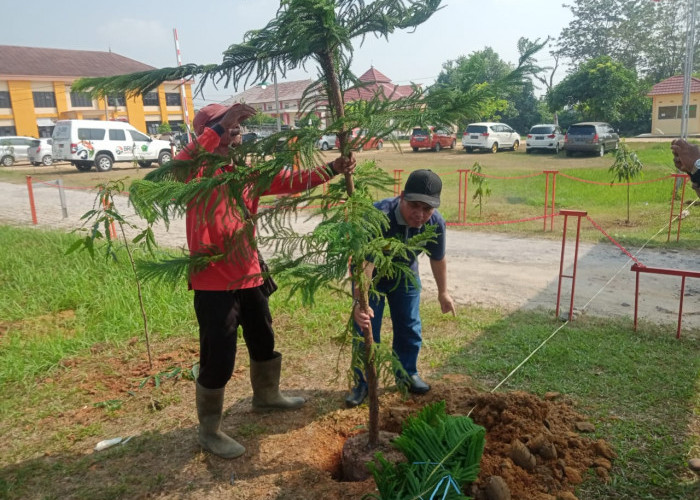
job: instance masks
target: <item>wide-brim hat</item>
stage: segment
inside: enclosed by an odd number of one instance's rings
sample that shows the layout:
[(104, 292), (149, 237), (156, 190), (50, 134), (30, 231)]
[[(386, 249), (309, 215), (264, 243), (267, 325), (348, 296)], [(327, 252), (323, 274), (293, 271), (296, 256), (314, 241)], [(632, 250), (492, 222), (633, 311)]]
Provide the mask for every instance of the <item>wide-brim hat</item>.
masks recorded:
[(206, 125), (221, 118), (231, 107), (217, 103), (213, 103), (206, 106), (199, 110), (195, 116), (193, 122), (193, 129), (195, 134), (199, 135), (203, 132)]

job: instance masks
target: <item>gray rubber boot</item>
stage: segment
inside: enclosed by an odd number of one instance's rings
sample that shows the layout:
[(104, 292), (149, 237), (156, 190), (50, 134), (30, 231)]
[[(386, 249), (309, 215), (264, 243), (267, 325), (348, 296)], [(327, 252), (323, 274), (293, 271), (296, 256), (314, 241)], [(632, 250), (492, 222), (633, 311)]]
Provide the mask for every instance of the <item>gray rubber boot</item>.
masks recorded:
[(250, 369), (251, 383), (253, 390), (253, 399), (252, 403), (254, 410), (261, 411), (280, 409), (285, 410), (298, 408), (305, 403), (305, 399), (301, 397), (285, 397), (279, 391), (279, 384), (281, 369), (282, 354), (275, 352), (275, 357), (270, 360), (262, 362), (257, 362), (250, 359)]
[(199, 422), (198, 439), (201, 446), (208, 451), (222, 458), (235, 458), (244, 454), (245, 450), (243, 446), (220, 430), (220, 426), (222, 418), (224, 394), (226, 388), (214, 389), (208, 389), (203, 387), (197, 381), (196, 386), (196, 403)]

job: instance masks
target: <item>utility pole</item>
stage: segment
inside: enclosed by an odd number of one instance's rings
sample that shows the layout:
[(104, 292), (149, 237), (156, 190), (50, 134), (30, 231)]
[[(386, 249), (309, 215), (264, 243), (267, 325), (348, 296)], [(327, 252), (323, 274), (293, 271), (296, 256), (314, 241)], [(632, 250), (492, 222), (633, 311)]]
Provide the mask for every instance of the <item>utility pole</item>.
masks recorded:
[[(187, 137), (188, 143), (191, 142), (190, 127), (189, 115), (188, 108), (185, 85), (185, 81), (183, 77), (180, 82), (181, 98), (181, 105), (183, 109), (184, 113), (184, 120), (186, 128), (187, 133)], [(181, 54), (179, 44), (178, 34), (176, 29), (173, 29), (176, 52), (176, 56), (178, 67), (182, 66)]]
[(696, 21), (697, 0), (688, 0), (688, 11), (689, 9), (686, 43), (686, 52), (684, 66), (684, 82), (682, 106), (681, 138), (687, 139), (688, 135), (689, 104), (690, 98), (692, 75), (694, 60), (694, 36)]

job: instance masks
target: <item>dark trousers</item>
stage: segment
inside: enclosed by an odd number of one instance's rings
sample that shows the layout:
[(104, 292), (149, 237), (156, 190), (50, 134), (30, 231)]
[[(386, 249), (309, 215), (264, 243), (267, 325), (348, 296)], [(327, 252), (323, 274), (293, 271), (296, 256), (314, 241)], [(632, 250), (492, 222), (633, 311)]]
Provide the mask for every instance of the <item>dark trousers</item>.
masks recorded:
[(200, 370), (198, 380), (199, 384), (208, 389), (216, 389), (224, 387), (233, 374), (237, 347), (237, 330), (240, 324), (250, 357), (254, 361), (266, 361), (274, 357), (274, 332), (267, 298), (258, 287), (246, 289), (231, 291), (194, 291), (194, 308), (199, 323), (200, 353)]

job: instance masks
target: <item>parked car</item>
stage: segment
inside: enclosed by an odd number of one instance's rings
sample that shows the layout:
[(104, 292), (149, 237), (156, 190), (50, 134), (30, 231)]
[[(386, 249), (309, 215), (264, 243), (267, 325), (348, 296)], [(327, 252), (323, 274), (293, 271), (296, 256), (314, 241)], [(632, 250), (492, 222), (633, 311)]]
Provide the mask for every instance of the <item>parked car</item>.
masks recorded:
[(258, 134), (255, 132), (248, 132), (243, 134), (242, 133), (241, 139), (243, 143), (250, 142), (256, 142), (259, 138)]
[(2, 136), (0, 139), (0, 165), (8, 167), (13, 165), (16, 161), (27, 160), (29, 147), (36, 139), (31, 137), (21, 136)]
[(565, 137), (560, 127), (555, 124), (538, 124), (531, 127), (526, 139), (526, 153), (531, 153), (536, 150), (548, 151), (557, 154), (564, 144)]
[(317, 145), (321, 150), (325, 151), (330, 149), (336, 147), (336, 141), (337, 139), (336, 134), (326, 134), (321, 137), (318, 142)]
[(450, 148), (454, 149), (456, 145), (456, 137), (451, 131), (440, 129), (431, 126), (426, 128), (414, 127), (412, 133), (409, 143), (414, 152), (418, 152), (419, 148), (427, 148), (432, 150), (438, 152), (443, 148)]
[(32, 165), (37, 166), (42, 165), (49, 166), (53, 164), (52, 149), (52, 140), (49, 138), (42, 138), (33, 140), (28, 150), (28, 159)]
[(619, 145), (619, 135), (610, 124), (603, 122), (582, 122), (571, 125), (568, 129), (565, 138), (565, 144), (566, 156), (571, 157), (576, 152), (592, 153), (602, 156), (608, 151), (618, 149)]
[(500, 149), (511, 149), (515, 152), (518, 148), (520, 143), (520, 135), (508, 125), (503, 123), (488, 122), (470, 123), (466, 128), (462, 137), (462, 145), (466, 152), (471, 152), (478, 149), (489, 150), (494, 154)]
[[(366, 137), (367, 131), (356, 128), (348, 134), (348, 139), (356, 150), (360, 149), (365, 150), (375, 149), (380, 150), (383, 148), (383, 140), (376, 137)], [(335, 145), (336, 149), (340, 149), (340, 143), (339, 138), (336, 138)]]
[(90, 171), (93, 166), (102, 173), (111, 170), (114, 162), (137, 162), (142, 167), (149, 167), (155, 160), (161, 165), (172, 160), (172, 149), (169, 141), (154, 139), (139, 131), (128, 123), (120, 121), (74, 120), (61, 120), (56, 123), (53, 132), (53, 159), (70, 161), (79, 171)]

